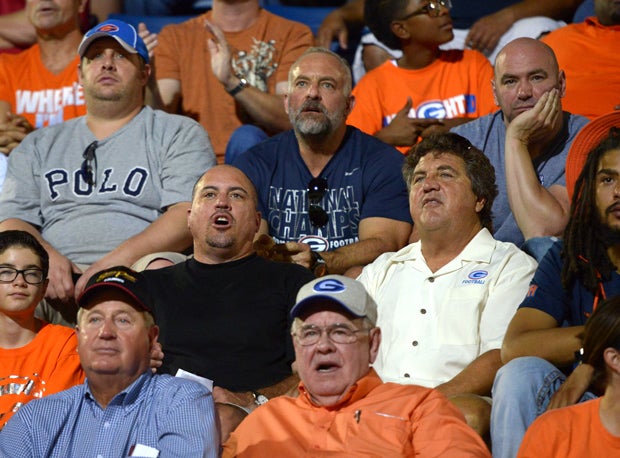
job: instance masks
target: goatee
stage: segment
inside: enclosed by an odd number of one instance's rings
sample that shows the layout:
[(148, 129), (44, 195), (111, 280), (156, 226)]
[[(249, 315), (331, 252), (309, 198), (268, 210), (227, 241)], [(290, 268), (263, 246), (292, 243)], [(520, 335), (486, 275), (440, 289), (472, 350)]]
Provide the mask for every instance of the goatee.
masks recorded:
[(620, 229), (611, 227), (605, 224), (597, 223), (595, 233), (597, 239), (607, 248), (617, 245), (620, 245)]

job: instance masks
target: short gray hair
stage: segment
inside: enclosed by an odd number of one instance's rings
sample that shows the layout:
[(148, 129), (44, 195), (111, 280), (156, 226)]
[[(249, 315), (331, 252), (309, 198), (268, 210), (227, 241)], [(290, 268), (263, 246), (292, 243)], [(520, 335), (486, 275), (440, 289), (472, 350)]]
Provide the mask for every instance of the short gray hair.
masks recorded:
[(332, 56), (340, 62), (345, 78), (345, 83), (343, 91), (346, 96), (350, 95), (353, 86), (351, 69), (348, 61), (338, 54), (324, 47), (310, 47), (291, 65), (288, 76), (288, 92), (290, 93), (293, 83), (293, 72), (294, 70), (304, 58), (311, 54), (323, 54)]

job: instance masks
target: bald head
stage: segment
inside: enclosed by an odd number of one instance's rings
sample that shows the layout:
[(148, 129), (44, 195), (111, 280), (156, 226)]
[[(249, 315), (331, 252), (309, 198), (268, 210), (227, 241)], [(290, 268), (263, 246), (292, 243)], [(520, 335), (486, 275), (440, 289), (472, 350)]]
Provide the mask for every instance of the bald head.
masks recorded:
[[(520, 38), (509, 42), (499, 53), (494, 64), (494, 78), (492, 82), (496, 104), (501, 108), (506, 125), (522, 112), (532, 109), (543, 94), (557, 88), (560, 97), (564, 97), (565, 89), (565, 79), (564, 72), (559, 70), (558, 62), (552, 49), (544, 43), (530, 38)], [(561, 115), (558, 119), (558, 123), (562, 123)]]
[(525, 37), (518, 38), (508, 43), (498, 54), (495, 61), (494, 70), (497, 79), (498, 70), (506, 65), (506, 61), (513, 61), (517, 59), (521, 60), (524, 59), (529, 60), (533, 59), (540, 63), (544, 62), (546, 67), (553, 70), (556, 74), (559, 73), (559, 66), (553, 50), (547, 44), (535, 39)]
[(194, 241), (194, 258), (199, 262), (213, 264), (232, 261), (250, 255), (253, 251), (253, 241), (261, 223), (261, 215), (257, 208), (257, 195), (254, 186), (245, 174), (237, 168), (229, 165), (220, 165), (212, 168), (202, 175), (195, 187), (191, 208), (188, 214), (188, 226)]
[(248, 194), (256, 206), (258, 206), (258, 199), (256, 190), (253, 184), (244, 172), (236, 167), (229, 165), (224, 164), (214, 166), (201, 176), (194, 186), (192, 194), (192, 199), (193, 201), (198, 190), (202, 189), (203, 186), (214, 179), (230, 178), (231, 182), (238, 183)]

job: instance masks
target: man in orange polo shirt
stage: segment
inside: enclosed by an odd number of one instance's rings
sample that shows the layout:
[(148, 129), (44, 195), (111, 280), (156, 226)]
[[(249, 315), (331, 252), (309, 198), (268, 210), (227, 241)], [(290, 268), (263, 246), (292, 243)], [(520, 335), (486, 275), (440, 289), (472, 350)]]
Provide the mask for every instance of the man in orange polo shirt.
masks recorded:
[(355, 456), (423, 457), (428, 456), (457, 457), (490, 457), (490, 453), (478, 435), (465, 422), (459, 411), (439, 392), (418, 386), (383, 383), (370, 365), (376, 357), (381, 338), (380, 328), (376, 327), (377, 307), (360, 282), (342, 276), (330, 275), (312, 281), (301, 288), (297, 296), (297, 303), (291, 311), (292, 331), (297, 367), (301, 380), (298, 397), (279, 396), (259, 407), (244, 419), (224, 445), (223, 457), (305, 456), (310, 453)]

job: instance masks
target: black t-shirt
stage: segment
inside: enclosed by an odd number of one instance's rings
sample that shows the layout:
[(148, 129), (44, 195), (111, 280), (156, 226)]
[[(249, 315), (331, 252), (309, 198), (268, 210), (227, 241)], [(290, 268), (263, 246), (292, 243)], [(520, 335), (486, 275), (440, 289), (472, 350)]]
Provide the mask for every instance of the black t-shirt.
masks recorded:
[(249, 391), (272, 385), (291, 375), (291, 365), (294, 355), (290, 333), (291, 321), (289, 315), (300, 287), (314, 278), (309, 270), (295, 264), (272, 262), (254, 254), (241, 260), (215, 265), (203, 264), (191, 259), (171, 267), (144, 272), (154, 296), (156, 321), (160, 328), (160, 339), (165, 356), (161, 372), (174, 375), (179, 368), (213, 380), (215, 385), (234, 391)]

